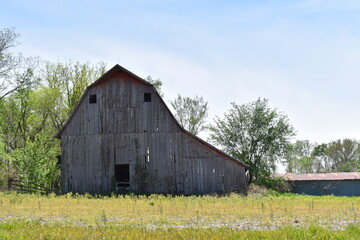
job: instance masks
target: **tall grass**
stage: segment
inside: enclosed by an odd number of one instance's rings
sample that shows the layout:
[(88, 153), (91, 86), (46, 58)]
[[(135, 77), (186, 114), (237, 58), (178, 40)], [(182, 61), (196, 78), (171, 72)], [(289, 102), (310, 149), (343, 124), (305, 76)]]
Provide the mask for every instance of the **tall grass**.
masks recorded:
[[(166, 237), (166, 233), (183, 238), (181, 234), (186, 237), (197, 232), (196, 236), (217, 236), (229, 234), (230, 238), (239, 234), (266, 234), (297, 234), (298, 230), (305, 234), (309, 234), (314, 230), (318, 236), (318, 231), (325, 235), (335, 231), (339, 234), (352, 234), (358, 230), (359, 221), (360, 197), (341, 197), (327, 196), (319, 197), (295, 195), (268, 196), (259, 198), (255, 197), (246, 197), (234, 194), (225, 197), (209, 196), (167, 196), (161, 195), (139, 196), (134, 195), (116, 196), (66, 195), (58, 196), (52, 195), (44, 196), (32, 194), (0, 193), (0, 232), (5, 239), (8, 233), (16, 234), (26, 234), (17, 231), (22, 227), (28, 227), (28, 232), (41, 231), (48, 232), (51, 240), (56, 232), (83, 233), (98, 235), (103, 234), (125, 234), (129, 231), (130, 236), (137, 236), (142, 233), (155, 238), (161, 233)], [(351, 224), (353, 231), (348, 229)]]
[(312, 226), (305, 228), (284, 227), (279, 229), (271, 230), (249, 230), (239, 231), (229, 228), (210, 228), (206, 229), (202, 228), (184, 228), (182, 229), (176, 228), (149, 230), (144, 228), (126, 227), (105, 227), (85, 228), (78, 226), (62, 224), (41, 224), (37, 222), (14, 222), (10, 223), (0, 223), (0, 239), (7, 239), (11, 240), (18, 239), (210, 239), (293, 239), (345, 239), (343, 240), (359, 239), (360, 233), (360, 226), (350, 225), (343, 230), (333, 231), (326, 228), (317, 226)]

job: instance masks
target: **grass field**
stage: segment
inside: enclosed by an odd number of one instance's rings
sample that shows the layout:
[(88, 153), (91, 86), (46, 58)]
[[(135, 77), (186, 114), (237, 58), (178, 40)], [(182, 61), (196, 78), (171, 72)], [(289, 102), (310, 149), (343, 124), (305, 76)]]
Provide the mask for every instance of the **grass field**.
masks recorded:
[(338, 197), (328, 196), (320, 197), (289, 195), (258, 197), (244, 197), (234, 194), (226, 197), (208, 196), (195, 197), (154, 195), (148, 196), (137, 196), (133, 195), (106, 197), (96, 197), (88, 195), (64, 195), (60, 196), (50, 195), (46, 196), (26, 194), (8, 193), (0, 193), (0, 239), (146, 239), (284, 239), (360, 239), (360, 197)]

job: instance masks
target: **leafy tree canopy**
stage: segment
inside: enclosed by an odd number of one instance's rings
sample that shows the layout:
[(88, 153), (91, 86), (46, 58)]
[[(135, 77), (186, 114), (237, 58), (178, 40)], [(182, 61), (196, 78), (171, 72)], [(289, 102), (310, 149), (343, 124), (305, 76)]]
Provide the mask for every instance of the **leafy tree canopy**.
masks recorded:
[(147, 76), (145, 79), (145, 80), (153, 85), (159, 94), (162, 98), (164, 97), (164, 93), (162, 92), (161, 87), (163, 84), (161, 80), (159, 79), (154, 79), (150, 76)]
[(179, 95), (174, 100), (170, 102), (175, 111), (175, 117), (184, 128), (188, 131), (195, 135), (196, 135), (201, 131), (205, 129), (205, 125), (206, 119), (208, 115), (208, 103), (201, 97), (196, 96), (193, 98), (187, 97), (183, 97)]
[(232, 103), (232, 108), (226, 113), (222, 119), (218, 117), (214, 120), (215, 124), (210, 127), (211, 132), (210, 137), (210, 141), (219, 146), (226, 152), (232, 156), (250, 165), (249, 181), (264, 185), (270, 177), (271, 173), (275, 170), (276, 164), (284, 155), (285, 151), (290, 143), (290, 139), (294, 136), (294, 128), (289, 124), (287, 116), (280, 113), (275, 109), (271, 109), (268, 105), (268, 99), (258, 99), (256, 101), (240, 105)]
[(307, 140), (301, 141), (297, 141), (290, 146), (284, 158), (284, 163), (288, 172), (293, 173), (315, 173), (338, 172), (344, 172), (359, 171), (360, 165), (360, 142), (352, 139), (341, 139), (324, 144), (311, 143)]
[(29, 87), (34, 84), (38, 83), (38, 79), (34, 77), (34, 69), (38, 66), (39, 62), (39, 58), (24, 58), (21, 54), (17, 55), (10, 51), (13, 47), (17, 46), (18, 43), (16, 39), (20, 36), (13, 29), (9, 28), (5, 28), (0, 31), (0, 100), (6, 96), (19, 89)]

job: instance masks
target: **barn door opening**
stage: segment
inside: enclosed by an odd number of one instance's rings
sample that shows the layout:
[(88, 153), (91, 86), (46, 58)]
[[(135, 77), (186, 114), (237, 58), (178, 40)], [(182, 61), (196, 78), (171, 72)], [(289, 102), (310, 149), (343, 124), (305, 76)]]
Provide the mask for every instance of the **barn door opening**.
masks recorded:
[(119, 192), (123, 192), (129, 190), (130, 186), (130, 173), (129, 164), (115, 164), (115, 181), (116, 191)]

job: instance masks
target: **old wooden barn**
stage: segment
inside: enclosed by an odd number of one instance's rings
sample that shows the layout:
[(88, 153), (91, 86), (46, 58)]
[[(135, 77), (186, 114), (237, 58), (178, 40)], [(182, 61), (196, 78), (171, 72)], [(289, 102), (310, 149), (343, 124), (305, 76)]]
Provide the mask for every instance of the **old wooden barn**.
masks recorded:
[(249, 167), (242, 162), (228, 155), (185, 130), (179, 124), (153, 86), (134, 74), (120, 66), (116, 65), (87, 88), (75, 109), (57, 136), (61, 141), (62, 154), (61, 159), (61, 186), (63, 192), (94, 193), (105, 193), (131, 191), (136, 192), (159, 193), (188, 194), (204, 194), (217, 192), (242, 191), (246, 188), (245, 170)]

